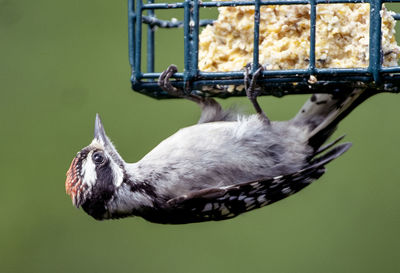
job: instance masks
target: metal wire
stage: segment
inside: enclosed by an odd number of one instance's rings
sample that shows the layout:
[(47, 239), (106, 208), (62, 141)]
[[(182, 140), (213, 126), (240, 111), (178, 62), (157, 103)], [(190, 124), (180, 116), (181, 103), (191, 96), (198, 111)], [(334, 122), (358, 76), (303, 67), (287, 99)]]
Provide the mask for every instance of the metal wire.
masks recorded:
[[(132, 88), (136, 91), (157, 98), (169, 98), (167, 94), (158, 87), (157, 80), (161, 72), (154, 72), (155, 54), (155, 36), (158, 28), (184, 28), (184, 71), (180, 73), (174, 73), (173, 85), (184, 89), (188, 92), (194, 92), (199, 95), (227, 97), (232, 96), (241, 96), (245, 93), (240, 89), (227, 91), (228, 86), (243, 86), (243, 71), (221, 72), (204, 72), (198, 70), (199, 31), (200, 27), (212, 24), (214, 20), (200, 20), (200, 7), (255, 6), (253, 65), (252, 74), (258, 68), (260, 7), (264, 5), (290, 5), (305, 4), (310, 5), (310, 52), (309, 65), (307, 69), (272, 70), (264, 71), (257, 83), (263, 86), (263, 95), (269, 95), (280, 96), (292, 94), (318, 93), (334, 93), (343, 88), (356, 87), (361, 85), (376, 91), (399, 92), (400, 82), (400, 66), (390, 67), (382, 67), (381, 36), (381, 20), (380, 11), (384, 2), (400, 2), (400, 0), (276, 0), (266, 1), (262, 0), (242, 1), (218, 1), (202, 2), (198, 0), (184, 0), (184, 2), (170, 3), (153, 3), (153, 0), (147, 0), (146, 4), (141, 0), (128, 0), (129, 32), (129, 58), (132, 69)], [(316, 68), (315, 50), (316, 28), (316, 8), (318, 4), (333, 4), (336, 3), (370, 3), (370, 9), (369, 66), (365, 68)], [(183, 9), (184, 21), (174, 19), (170, 21), (156, 18), (156, 10)], [(143, 27), (147, 28), (147, 37), (145, 43), (147, 47), (146, 60), (146, 72), (142, 72), (142, 33)], [(308, 81), (311, 76), (316, 76), (318, 81), (314, 83)], [(395, 14), (393, 19), (400, 20), (400, 14)]]

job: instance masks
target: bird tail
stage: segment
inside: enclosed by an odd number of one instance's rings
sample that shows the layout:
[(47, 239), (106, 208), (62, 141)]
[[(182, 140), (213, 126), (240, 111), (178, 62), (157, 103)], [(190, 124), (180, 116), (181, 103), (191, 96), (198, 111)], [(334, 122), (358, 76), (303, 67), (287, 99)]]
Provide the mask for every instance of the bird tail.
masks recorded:
[(363, 88), (352, 88), (349, 90), (342, 90), (336, 94), (313, 94), (309, 100), (308, 99), (298, 113), (292, 120), (295, 125), (303, 128), (306, 127), (309, 133), (308, 137), (310, 145), (317, 151), (321, 146), (334, 132), (339, 122), (343, 119), (354, 109), (360, 104), (375, 93), (370, 90)]

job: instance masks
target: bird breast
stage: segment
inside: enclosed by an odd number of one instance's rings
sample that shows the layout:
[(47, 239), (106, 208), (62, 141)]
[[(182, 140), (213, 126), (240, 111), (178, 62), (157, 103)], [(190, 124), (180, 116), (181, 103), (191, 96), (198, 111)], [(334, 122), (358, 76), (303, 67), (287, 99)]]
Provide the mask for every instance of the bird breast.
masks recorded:
[(200, 124), (181, 129), (176, 133), (163, 141), (150, 152), (140, 161), (131, 165), (131, 173), (139, 180), (155, 183), (161, 194), (169, 194), (173, 196), (187, 193), (189, 191), (213, 187), (230, 185), (258, 179), (271, 177), (297, 171), (303, 166), (310, 150), (305, 143), (303, 130), (286, 124), (279, 123), (266, 124), (255, 115), (247, 117), (243, 117), (233, 122), (214, 122)]

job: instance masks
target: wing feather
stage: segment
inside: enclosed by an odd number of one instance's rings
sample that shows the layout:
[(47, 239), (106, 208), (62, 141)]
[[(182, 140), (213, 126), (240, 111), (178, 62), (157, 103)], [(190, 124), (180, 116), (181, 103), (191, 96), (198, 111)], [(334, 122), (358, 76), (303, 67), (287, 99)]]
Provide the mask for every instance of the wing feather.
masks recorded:
[(310, 161), (307, 167), (295, 173), (228, 186), (194, 191), (184, 195), (168, 200), (165, 206), (160, 209), (160, 213), (151, 216), (147, 213), (147, 220), (160, 223), (165, 223), (180, 224), (207, 221), (212, 220), (217, 221), (232, 218), (242, 213), (274, 203), (298, 192), (320, 177), (325, 173), (325, 165), (342, 154), (350, 148), (351, 143), (344, 143), (333, 148), (320, 157)]

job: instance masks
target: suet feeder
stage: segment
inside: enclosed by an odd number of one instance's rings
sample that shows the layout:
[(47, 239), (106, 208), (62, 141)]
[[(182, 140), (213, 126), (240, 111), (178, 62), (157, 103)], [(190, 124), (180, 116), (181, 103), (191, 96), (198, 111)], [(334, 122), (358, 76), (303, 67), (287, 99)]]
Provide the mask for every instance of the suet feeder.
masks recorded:
[[(158, 30), (163, 29), (183, 28), (184, 52), (184, 68), (182, 72), (174, 74), (171, 82), (174, 86), (182, 88), (187, 92), (195, 92), (200, 95), (225, 97), (246, 95), (243, 90), (231, 92), (226, 91), (212, 92), (206, 91), (218, 86), (243, 86), (244, 76), (243, 71), (216, 72), (205, 72), (199, 70), (199, 37), (200, 27), (213, 24), (213, 20), (200, 20), (200, 8), (248, 6), (253, 6), (255, 11), (254, 21), (253, 54), (252, 60), (254, 73), (259, 64), (259, 36), (260, 8), (264, 5), (310, 5), (310, 43), (308, 68), (304, 69), (272, 70), (264, 70), (256, 83), (263, 88), (263, 95), (281, 96), (291, 94), (322, 93), (332, 93), (339, 92), (343, 88), (362, 86), (369, 89), (373, 92), (400, 92), (400, 65), (388, 67), (382, 65), (383, 59), (381, 44), (381, 14), (382, 4), (386, 2), (400, 2), (400, 0), (276, 0), (264, 1), (260, 0), (246, 1), (213, 1), (187, 0), (183, 2), (169, 3), (153, 3), (153, 0), (149, 0), (145, 3), (141, 0), (129, 0), (129, 55), (132, 72), (132, 90), (160, 99), (170, 97), (158, 85), (157, 80), (162, 71), (155, 71), (155, 50), (157, 46), (165, 46), (154, 42)], [(339, 3), (364, 3), (370, 5), (369, 44), (369, 66), (362, 68), (317, 68), (316, 63), (316, 27), (317, 5), (322, 4), (337, 4)], [(156, 17), (158, 11), (168, 9), (183, 9), (183, 21), (175, 20), (161, 20)], [(393, 14), (394, 19), (399, 20), (400, 14)], [(142, 72), (142, 65), (145, 61), (146, 72)], [(142, 31), (147, 31), (147, 35), (144, 39)], [(146, 47), (146, 54), (143, 54), (142, 47)], [(166, 68), (170, 64), (164, 64)], [(310, 79), (318, 79), (311, 82)]]

